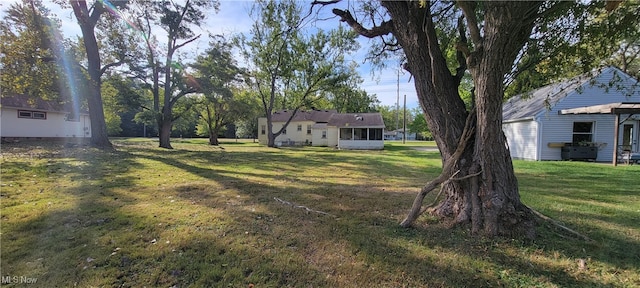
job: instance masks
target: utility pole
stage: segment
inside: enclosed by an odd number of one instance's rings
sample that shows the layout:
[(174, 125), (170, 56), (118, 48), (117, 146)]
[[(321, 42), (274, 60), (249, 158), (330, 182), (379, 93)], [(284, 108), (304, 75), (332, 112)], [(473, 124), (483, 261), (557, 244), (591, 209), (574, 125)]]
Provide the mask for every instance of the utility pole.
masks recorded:
[[(396, 121), (395, 126), (396, 134), (398, 129), (399, 131), (399, 85), (400, 67), (397, 72), (397, 93), (396, 112)], [(396, 140), (397, 138), (397, 133), (396, 135)]]
[(406, 115), (406, 93), (404, 96), (403, 113), (403, 144), (405, 144), (406, 140), (406, 120), (407, 122)]

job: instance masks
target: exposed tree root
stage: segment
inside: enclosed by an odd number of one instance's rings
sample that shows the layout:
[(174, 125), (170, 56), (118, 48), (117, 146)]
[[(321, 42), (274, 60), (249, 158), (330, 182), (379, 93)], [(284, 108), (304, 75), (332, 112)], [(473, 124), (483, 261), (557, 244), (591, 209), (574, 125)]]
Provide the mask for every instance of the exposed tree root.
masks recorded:
[(595, 242), (594, 240), (580, 233), (561, 224), (557, 221), (527, 206), (527, 208), (535, 214), (535, 215), (549, 223), (565, 231), (586, 241), (591, 242)]
[[(406, 228), (411, 226), (416, 219), (425, 211), (422, 208), (422, 203), (426, 195), (429, 193), (439, 185), (443, 187), (451, 181), (457, 181), (466, 179), (477, 176), (481, 173), (473, 174), (458, 178), (454, 178), (461, 170), (457, 170), (455, 173), (453, 170), (455, 166), (464, 152), (473, 137), (473, 134), (475, 130), (474, 121), (476, 112), (474, 108), (468, 115), (463, 132), (458, 144), (457, 148), (450, 158), (445, 161), (441, 174), (423, 187), (414, 200), (410, 211), (406, 218), (399, 225)], [(436, 198), (437, 199), (442, 192), (443, 188), (441, 188), (440, 192)]]
[(295, 208), (298, 208), (306, 210), (308, 213), (311, 212), (329, 216), (336, 218), (336, 216), (322, 211), (311, 209), (305, 206), (299, 205), (297, 205), (291, 202), (280, 199), (281, 198), (274, 197), (274, 200), (283, 204), (291, 206)]

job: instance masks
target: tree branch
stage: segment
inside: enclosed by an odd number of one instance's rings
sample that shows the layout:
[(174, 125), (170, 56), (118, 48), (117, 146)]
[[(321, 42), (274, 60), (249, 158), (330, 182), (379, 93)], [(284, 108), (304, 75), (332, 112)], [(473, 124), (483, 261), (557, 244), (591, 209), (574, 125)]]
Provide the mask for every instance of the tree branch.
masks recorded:
[(110, 68), (119, 66), (127, 62), (125, 61), (119, 61), (115, 62), (104, 65), (100, 72), (101, 75), (105, 73)]
[(479, 27), (475, 12), (476, 3), (471, 1), (457, 1), (458, 5), (462, 10), (467, 20), (467, 24), (469, 27), (470, 35), (473, 42), (476, 46), (481, 46), (482, 37), (481, 36)]
[(356, 21), (348, 10), (333, 9), (332, 12), (341, 18), (340, 22), (346, 22), (355, 31), (359, 34), (368, 38), (372, 38), (389, 34), (393, 31), (393, 26), (391, 20), (387, 21), (383, 21), (380, 26), (375, 26), (369, 30)]
[(175, 51), (184, 46), (194, 41), (200, 37), (202, 35), (198, 35), (194, 37), (193, 38), (186, 41), (180, 44), (175, 45), (173, 48), (174, 52)]

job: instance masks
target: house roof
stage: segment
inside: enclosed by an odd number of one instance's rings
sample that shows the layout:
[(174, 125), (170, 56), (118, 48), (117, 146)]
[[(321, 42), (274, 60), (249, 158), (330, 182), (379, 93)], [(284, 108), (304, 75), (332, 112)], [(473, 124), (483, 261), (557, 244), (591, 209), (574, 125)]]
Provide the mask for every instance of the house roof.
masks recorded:
[(560, 110), (558, 113), (561, 115), (572, 114), (640, 114), (640, 103), (634, 102), (619, 102), (617, 103), (613, 103), (583, 107), (579, 107), (577, 108)]
[[(41, 98), (33, 98), (23, 94), (16, 94), (14, 95), (5, 96), (3, 95), (0, 99), (0, 103), (3, 107), (7, 107), (19, 109), (26, 109), (43, 111), (56, 112), (69, 112), (73, 111), (72, 103), (62, 103), (55, 101), (49, 100), (45, 100)], [(80, 113), (88, 114), (88, 111), (80, 111)]]
[(626, 74), (615, 67), (608, 67), (595, 70), (558, 83), (554, 83), (537, 89), (530, 92), (514, 96), (503, 104), (503, 120), (505, 122), (518, 120), (532, 118), (542, 112), (547, 111), (573, 92), (578, 91), (586, 84), (593, 82), (599, 76), (605, 73), (613, 73)]
[[(338, 111), (334, 110), (317, 110), (313, 110), (303, 111), (298, 111), (293, 118), (292, 121), (310, 121), (324, 123), (328, 122), (332, 115)], [(282, 110), (272, 113), (272, 122), (286, 122), (295, 110)]]
[(514, 96), (503, 104), (503, 120), (505, 121), (523, 119), (532, 117), (554, 105), (593, 77), (590, 72), (561, 82), (548, 85), (537, 89), (530, 92)]
[(385, 126), (381, 113), (346, 113), (344, 114), (334, 113), (328, 123), (328, 125), (332, 126), (341, 127), (369, 127), (384, 128)]

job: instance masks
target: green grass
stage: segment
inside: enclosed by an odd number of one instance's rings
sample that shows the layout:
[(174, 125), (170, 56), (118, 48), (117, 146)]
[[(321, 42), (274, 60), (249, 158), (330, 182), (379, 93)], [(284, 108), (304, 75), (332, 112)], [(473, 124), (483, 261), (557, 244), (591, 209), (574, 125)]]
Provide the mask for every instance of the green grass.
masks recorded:
[[(34, 287), (190, 287), (301, 287), (638, 287), (640, 283), (640, 166), (617, 166), (577, 162), (515, 162), (522, 200), (540, 212), (592, 238), (594, 242), (585, 242), (544, 223), (538, 228), (540, 237), (532, 242), (515, 239), (487, 239), (470, 235), (465, 227), (450, 228), (425, 215), (415, 228), (405, 229), (398, 227), (420, 187), (440, 172), (439, 153), (414, 150), (425, 143), (388, 143), (383, 151), (348, 151), (314, 147), (279, 149), (261, 147), (251, 141), (223, 142), (220, 148), (206, 145), (206, 139), (174, 139), (174, 150), (157, 149), (157, 143), (146, 139), (114, 139), (116, 152), (105, 152), (83, 147), (73, 148), (16, 144), (2, 145), (0, 201), (1, 275), (38, 278)], [(330, 214), (320, 214), (279, 202), (276, 198)], [(578, 261), (586, 261), (586, 269)]]

